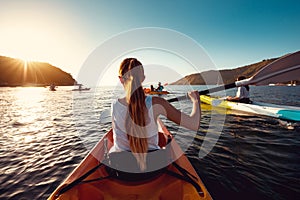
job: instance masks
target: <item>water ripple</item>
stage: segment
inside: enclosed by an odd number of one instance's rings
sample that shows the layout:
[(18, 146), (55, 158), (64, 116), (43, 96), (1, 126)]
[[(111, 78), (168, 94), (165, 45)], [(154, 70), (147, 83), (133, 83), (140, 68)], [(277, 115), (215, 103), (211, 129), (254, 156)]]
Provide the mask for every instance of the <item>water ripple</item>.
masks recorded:
[[(99, 124), (99, 116), (102, 111), (109, 108), (112, 99), (122, 93), (121, 91), (112, 92), (111, 88), (103, 89), (97, 88), (92, 92), (76, 93), (67, 87), (55, 92), (50, 92), (44, 88), (0, 88), (1, 121), (0, 126), (0, 184), (0, 199), (46, 199), (54, 190), (81, 161), (96, 143), (110, 128), (110, 123)], [(183, 148), (211, 194), (216, 199), (296, 199), (300, 192), (300, 162), (300, 126), (294, 123), (293, 129), (289, 129), (287, 123), (266, 117), (234, 114), (226, 115), (224, 125), (217, 123), (225, 113), (214, 113), (203, 106), (202, 111), (201, 127), (197, 133), (178, 128), (175, 124), (167, 121), (165, 122), (169, 130), (175, 134), (175, 138)], [(256, 87), (252, 90), (254, 95), (253, 99), (257, 101), (266, 101), (265, 96), (271, 97), (266, 100), (279, 104), (284, 103), (299, 106), (300, 94), (292, 91), (295, 87), (280, 89), (280, 87), (269, 88), (263, 87)], [(190, 108), (190, 102), (173, 104), (187, 112)], [(203, 147), (204, 140), (208, 145), (216, 143), (211, 151)], [(179, 95), (187, 92), (179, 88), (171, 88)], [(207, 155), (199, 160), (199, 151)], [(293, 94), (293, 98), (284, 99), (288, 95)], [(221, 125), (222, 133), (218, 132)], [(271, 98), (275, 93), (277, 98)]]

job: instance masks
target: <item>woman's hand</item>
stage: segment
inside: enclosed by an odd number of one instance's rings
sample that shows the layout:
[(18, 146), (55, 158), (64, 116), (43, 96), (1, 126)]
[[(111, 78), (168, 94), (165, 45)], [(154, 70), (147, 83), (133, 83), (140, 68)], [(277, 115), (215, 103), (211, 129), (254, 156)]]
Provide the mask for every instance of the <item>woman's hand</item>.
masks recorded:
[(192, 92), (188, 92), (188, 95), (192, 102), (200, 102), (200, 96), (198, 91), (190, 91)]

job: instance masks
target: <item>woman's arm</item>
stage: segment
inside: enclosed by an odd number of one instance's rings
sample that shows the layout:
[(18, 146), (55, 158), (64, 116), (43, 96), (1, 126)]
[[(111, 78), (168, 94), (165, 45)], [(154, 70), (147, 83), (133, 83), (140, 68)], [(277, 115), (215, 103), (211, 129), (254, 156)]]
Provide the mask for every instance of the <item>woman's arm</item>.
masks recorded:
[(200, 125), (201, 112), (200, 105), (200, 97), (198, 92), (194, 91), (189, 93), (189, 96), (192, 102), (193, 106), (191, 113), (188, 115), (178, 110), (166, 100), (162, 98), (158, 97), (153, 97), (153, 107), (154, 117), (156, 117), (156, 119), (159, 115), (163, 115), (165, 116), (170, 120), (176, 123), (177, 124), (189, 129), (194, 130), (198, 130)]
[(226, 100), (231, 101), (237, 101), (241, 99), (241, 87), (238, 87), (236, 94), (236, 96), (234, 97), (228, 96), (227, 95)]

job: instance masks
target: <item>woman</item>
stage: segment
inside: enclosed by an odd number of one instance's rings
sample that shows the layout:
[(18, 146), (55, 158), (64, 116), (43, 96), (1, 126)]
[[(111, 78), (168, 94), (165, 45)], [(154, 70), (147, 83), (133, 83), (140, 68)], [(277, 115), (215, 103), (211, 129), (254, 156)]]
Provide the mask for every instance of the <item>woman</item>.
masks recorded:
[[(226, 99), (226, 100), (231, 101), (243, 103), (251, 103), (249, 96), (250, 96), (250, 89), (248, 85), (244, 86), (242, 86), (238, 87), (238, 89), (235, 97), (230, 97), (229, 95)], [(237, 79), (237, 81), (243, 80), (247, 78), (244, 76), (239, 76)]]
[(193, 103), (193, 107), (190, 115), (183, 113), (172, 106), (169, 102), (162, 98), (158, 97), (146, 96), (142, 87), (142, 83), (145, 78), (143, 66), (136, 58), (127, 58), (120, 64), (119, 74), (119, 78), (124, 88), (126, 95), (125, 97), (115, 100), (112, 104), (112, 122), (114, 145), (110, 152), (123, 151), (131, 151), (136, 159), (141, 171), (145, 171), (146, 167), (146, 157), (148, 151), (159, 149), (158, 142), (158, 130), (157, 119), (160, 115), (164, 115), (170, 120), (182, 126), (192, 130), (198, 130), (200, 123), (200, 118), (201, 114), (200, 105), (199, 93), (196, 91), (189, 93), (189, 97)]

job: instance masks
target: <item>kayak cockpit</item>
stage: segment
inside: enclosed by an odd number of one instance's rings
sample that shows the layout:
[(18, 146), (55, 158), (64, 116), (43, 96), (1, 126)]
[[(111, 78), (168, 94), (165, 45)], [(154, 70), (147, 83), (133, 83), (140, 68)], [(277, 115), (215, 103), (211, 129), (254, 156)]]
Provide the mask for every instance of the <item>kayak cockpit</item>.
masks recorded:
[[(109, 131), (64, 182), (48, 199), (126, 199), (158, 199), (162, 200), (173, 199), (211, 199), (211, 197), (200, 179), (190, 163), (182, 151), (178, 155), (178, 150), (181, 150), (175, 140), (171, 140), (171, 135), (163, 125), (159, 137), (159, 144), (164, 153), (169, 153), (178, 157), (175, 161), (165, 165), (149, 173), (134, 173), (118, 171), (102, 162), (107, 159), (106, 155), (113, 144), (112, 130)], [(129, 159), (122, 162), (131, 163)], [(114, 159), (119, 159), (119, 154)]]

